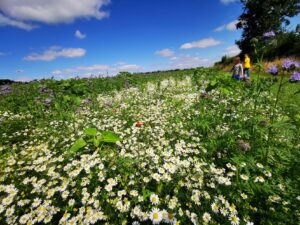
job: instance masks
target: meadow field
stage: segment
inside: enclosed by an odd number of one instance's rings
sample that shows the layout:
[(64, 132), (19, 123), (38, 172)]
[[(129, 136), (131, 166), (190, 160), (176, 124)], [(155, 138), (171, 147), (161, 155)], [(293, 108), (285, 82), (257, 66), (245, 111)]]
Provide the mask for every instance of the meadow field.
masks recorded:
[(233, 81), (230, 74), (212, 69), (198, 68), (196, 69), (140, 74), (122, 73), (114, 78), (92, 78), (61, 80), (44, 80), (1, 86), (0, 105), (0, 224), (112, 224), (179, 224), (184, 225), (195, 224), (245, 225), (258, 224), (269, 225), (282, 224), (296, 225), (300, 223), (300, 166), (300, 128), (300, 98), (299, 83), (289, 83), (287, 78), (275, 78), (270, 75), (253, 75), (252, 81)]

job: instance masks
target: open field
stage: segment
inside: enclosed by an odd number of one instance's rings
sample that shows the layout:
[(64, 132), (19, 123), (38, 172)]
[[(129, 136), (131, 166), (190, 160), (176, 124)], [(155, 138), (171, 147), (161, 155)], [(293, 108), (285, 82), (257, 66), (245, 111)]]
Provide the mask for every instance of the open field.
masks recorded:
[(75, 79), (62, 81), (44, 80), (29, 83), (12, 85), (12, 92), (0, 95), (0, 224), (198, 224), (292, 224), (299, 224), (300, 186), (300, 144), (299, 140), (300, 128), (300, 102), (299, 83), (290, 84), (284, 78), (284, 85), (278, 93), (279, 83), (267, 76), (255, 77), (252, 82), (241, 82), (232, 80), (229, 74), (215, 70), (199, 68), (188, 70), (133, 75), (124, 73), (114, 78)]

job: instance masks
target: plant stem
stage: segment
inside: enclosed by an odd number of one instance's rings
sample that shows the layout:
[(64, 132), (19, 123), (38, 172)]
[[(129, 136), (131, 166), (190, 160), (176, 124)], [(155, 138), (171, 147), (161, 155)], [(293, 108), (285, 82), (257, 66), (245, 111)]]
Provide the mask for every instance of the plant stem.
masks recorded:
[(277, 91), (276, 96), (275, 102), (272, 110), (271, 121), (271, 126), (269, 127), (268, 134), (268, 146), (266, 151), (265, 158), (264, 160), (266, 164), (268, 163), (269, 151), (270, 146), (269, 148), (270, 139), (271, 140), (273, 139), (273, 135), (271, 130), (272, 128), (273, 123), (274, 125), (275, 114), (277, 106), (279, 99), (279, 95), (283, 86), (283, 82), (284, 76), (282, 75), (281, 77), (279, 86)]

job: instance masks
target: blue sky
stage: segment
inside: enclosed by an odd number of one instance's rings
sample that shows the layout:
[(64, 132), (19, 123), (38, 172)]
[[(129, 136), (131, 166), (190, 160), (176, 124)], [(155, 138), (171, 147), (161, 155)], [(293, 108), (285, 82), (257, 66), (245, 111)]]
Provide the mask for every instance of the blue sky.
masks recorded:
[(43, 0), (39, 1), (31, 0), (24, 1), (16, 0), (1, 0), (0, 7), (0, 79), (7, 78), (17, 80), (25, 80), (54, 77), (58, 79), (79, 76), (85, 76), (103, 74), (113, 75), (120, 71), (129, 71), (133, 72), (195, 67), (200, 66), (209, 66), (223, 55), (232, 55), (237, 54), (239, 50), (233, 43), (241, 36), (241, 31), (234, 28), (235, 21), (242, 12), (242, 5), (234, 0), (144, 0), (87, 0), (83, 1), (71, 0)]

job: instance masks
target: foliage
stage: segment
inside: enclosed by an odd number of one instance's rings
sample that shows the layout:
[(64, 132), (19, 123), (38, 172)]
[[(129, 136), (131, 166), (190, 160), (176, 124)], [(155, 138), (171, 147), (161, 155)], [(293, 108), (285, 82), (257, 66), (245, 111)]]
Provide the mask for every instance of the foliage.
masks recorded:
[[(286, 77), (282, 78), (286, 85), (281, 85), (270, 77), (255, 78), (251, 83), (233, 81), (230, 74), (211, 69), (198, 68), (184, 71), (159, 72), (152, 74), (126, 74), (113, 78), (74, 79), (67, 81), (46, 80), (22, 85), (14, 84), (11, 92), (0, 97), (0, 224), (187, 224), (299, 224), (299, 133), (300, 118), (299, 111), (299, 83), (288, 83)], [(123, 83), (130, 78), (129, 87)], [(73, 90), (72, 85), (84, 90)], [(136, 126), (136, 121), (141, 121), (141, 126)]]
[(263, 1), (257, 0), (241, 0), (243, 7), (244, 11), (239, 18), (239, 22), (236, 28), (243, 29), (242, 38), (237, 43), (244, 53), (254, 53), (251, 44), (251, 39), (256, 38), (263, 36), (264, 33), (271, 31), (278, 32), (282, 32), (283, 30), (282, 24), (289, 25), (289, 21), (288, 17), (292, 17), (296, 15), (300, 12), (300, 7), (299, 0), (287, 0), (283, 1), (273, 0), (267, 0)]

